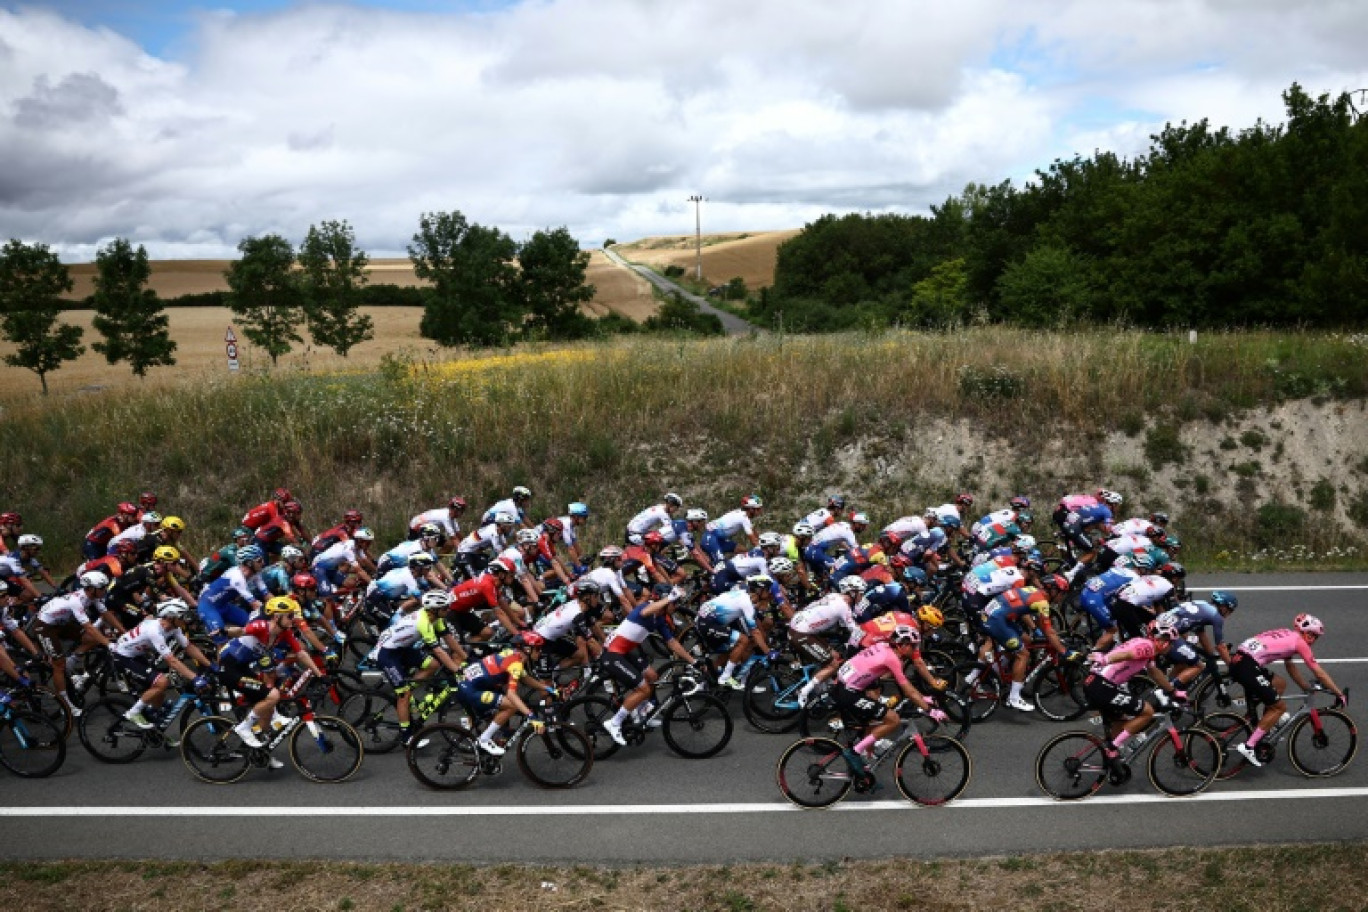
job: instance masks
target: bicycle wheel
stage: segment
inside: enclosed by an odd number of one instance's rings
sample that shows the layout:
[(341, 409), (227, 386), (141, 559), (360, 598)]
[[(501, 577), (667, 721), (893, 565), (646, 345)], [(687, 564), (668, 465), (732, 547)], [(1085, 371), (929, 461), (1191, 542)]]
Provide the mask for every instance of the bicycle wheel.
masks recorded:
[(667, 745), (679, 755), (689, 759), (704, 759), (714, 756), (728, 745), (733, 732), (733, 721), (724, 703), (712, 694), (699, 693), (676, 699), (664, 714), (662, 730)]
[(1228, 677), (1223, 678), (1219, 685), (1215, 683), (1209, 674), (1203, 673), (1198, 686), (1189, 692), (1188, 703), (1201, 715), (1219, 712), (1243, 713), (1247, 710), (1248, 704), (1242, 685)]
[(801, 709), (797, 700), (798, 692), (807, 680), (803, 668), (786, 663), (767, 665), (757, 663), (747, 676), (742, 694), (742, 708), (747, 721), (760, 732), (777, 734), (793, 730), (798, 724)]
[(1060, 734), (1045, 744), (1037, 755), (1035, 769), (1037, 785), (1050, 797), (1060, 800), (1075, 800), (1085, 798), (1097, 792), (1105, 781), (1108, 773), (1102, 738), (1087, 732), (1073, 731)]
[(63, 765), (66, 755), (66, 742), (59, 728), (46, 716), (24, 709), (12, 710), (10, 718), (0, 723), (0, 763), (16, 775), (26, 778), (44, 778), (56, 772)]
[(1307, 777), (1329, 777), (1344, 771), (1355, 756), (1357, 748), (1357, 732), (1353, 721), (1344, 713), (1334, 709), (1320, 709), (1315, 712), (1319, 718), (1319, 727), (1308, 716), (1299, 720), (1293, 728), (1289, 740), (1289, 757), (1297, 770)]
[(144, 752), (146, 744), (142, 730), (124, 718), (124, 714), (134, 705), (135, 700), (127, 695), (116, 694), (94, 701), (86, 707), (80, 718), (78, 731), (81, 742), (96, 759), (106, 763), (119, 764), (132, 762)]
[(361, 737), (355, 728), (342, 719), (331, 716), (315, 716), (312, 722), (300, 722), (291, 734), (289, 741), (289, 753), (292, 761), (301, 774), (312, 781), (322, 783), (339, 783), (347, 780), (359, 770), (365, 757)]
[(1222, 749), (1222, 765), (1215, 778), (1222, 781), (1232, 778), (1247, 766), (1247, 762), (1244, 757), (1235, 750), (1236, 746), (1245, 742), (1254, 729), (1247, 719), (1235, 713), (1220, 712), (1208, 714), (1199, 722), (1199, 726), (1213, 735)]
[(397, 710), (397, 700), (391, 692), (375, 689), (367, 689), (346, 697), (338, 710), (337, 716), (353, 727), (360, 735), (364, 749), (370, 752), (380, 754), (387, 753), (399, 747), (402, 739)]
[(34, 686), (24, 690), (17, 690), (12, 693), (13, 702), (16, 707), (44, 716), (60, 730), (64, 739), (70, 735), (74, 725), (74, 719), (68, 706), (48, 687)]
[(250, 749), (233, 731), (234, 721), (226, 717), (212, 716), (198, 719), (185, 730), (181, 743), (181, 756), (190, 771), (202, 781), (214, 784), (225, 784), (238, 781), (246, 774), (250, 766)]
[(779, 758), (776, 768), (776, 781), (780, 790), (789, 801), (803, 808), (824, 808), (839, 802), (850, 790), (853, 784), (853, 776), (840, 744), (828, 738), (814, 737), (801, 739), (788, 747)]
[(943, 805), (959, 796), (966, 788), (972, 774), (972, 761), (966, 748), (956, 740), (942, 735), (931, 735), (922, 737), (928, 752), (923, 755), (915, 740), (908, 743), (896, 758), (895, 777), (899, 789), (906, 798), (918, 804), (932, 806)]
[(1083, 682), (1086, 677), (1086, 671), (1078, 665), (1054, 664), (1037, 673), (1031, 698), (1044, 717), (1056, 721), (1073, 721), (1084, 715), (1088, 710), (1086, 696), (1083, 689)]
[[(586, 778), (593, 766), (593, 754), (587, 736), (569, 725), (559, 724), (539, 732), (531, 732), (520, 739), (517, 750), (518, 765), (527, 778), (543, 788), (568, 788), (577, 785)], [(567, 745), (574, 743), (573, 752)]]
[[(584, 735), (592, 749), (593, 760), (603, 760), (613, 755), (620, 747), (605, 730), (603, 724), (615, 715), (617, 708), (612, 700), (600, 693), (588, 693), (565, 704), (562, 717), (567, 725)], [(576, 751), (584, 749), (581, 741), (568, 737), (560, 743), (573, 757)]]
[(963, 707), (967, 707), (971, 721), (979, 724), (994, 714), (1002, 697), (1002, 682), (996, 671), (980, 661), (957, 665), (951, 687), (963, 700), (963, 704), (947, 703), (946, 711), (959, 721), (952, 713), (963, 712)]
[(815, 691), (800, 712), (798, 730), (805, 737), (830, 737), (840, 732), (843, 728), (843, 722), (830, 691), (830, 684), (826, 684), (821, 691)]
[(1222, 752), (1217, 739), (1208, 731), (1198, 728), (1188, 728), (1177, 732), (1163, 731), (1149, 754), (1147, 767), (1150, 780), (1157, 790), (1169, 796), (1182, 797), (1196, 794), (1206, 789), (1215, 779), (1221, 768)]
[(434, 723), (420, 729), (406, 751), (408, 767), (413, 776), (430, 788), (448, 790), (466, 788), (480, 773), (480, 762), (475, 737), (464, 726), (448, 723)]

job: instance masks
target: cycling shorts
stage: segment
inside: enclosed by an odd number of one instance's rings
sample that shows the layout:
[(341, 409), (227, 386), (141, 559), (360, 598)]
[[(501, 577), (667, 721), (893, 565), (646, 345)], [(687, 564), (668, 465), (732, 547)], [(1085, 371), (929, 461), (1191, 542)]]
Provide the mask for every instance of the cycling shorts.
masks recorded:
[(111, 658), (115, 667), (137, 691), (145, 690), (151, 686), (159, 674), (150, 660), (142, 656), (126, 657), (113, 652)]
[(694, 628), (708, 653), (719, 653), (731, 649), (740, 639), (740, 633), (732, 627), (721, 625), (706, 619), (700, 619), (696, 623)]
[(81, 638), (83, 631), (81, 625), (73, 623), (53, 626), (39, 622), (34, 625), (33, 632), (36, 643), (43, 654), (50, 660), (60, 659), (68, 653)]
[(1010, 653), (1014, 653), (1022, 647), (1024, 635), (1020, 627), (1008, 619), (1005, 614), (991, 614), (986, 618), (985, 628), (988, 634), (994, 641), (997, 646)]
[(413, 645), (399, 648), (381, 648), (376, 658), (376, 664), (387, 681), (397, 692), (406, 689), (410, 686), (407, 680), (411, 672), (423, 663), (425, 657), (421, 646)]
[(1257, 700), (1267, 707), (1279, 701), (1280, 697), (1274, 685), (1271, 673), (1246, 653), (1238, 651), (1233, 658), (1229, 671), (1230, 677), (1242, 686), (1248, 699)]
[(1145, 704), (1142, 698), (1131, 693), (1125, 687), (1119, 687), (1099, 673), (1090, 673), (1084, 681), (1084, 691), (1090, 708), (1100, 712), (1105, 722), (1112, 722), (1132, 718), (1144, 711)]
[(256, 675), (261, 671), (259, 664), (250, 664), (221, 655), (220, 660), (220, 671), (217, 675), (219, 683), (253, 701), (264, 699), (270, 693), (270, 687)]
[(605, 650), (599, 660), (599, 667), (604, 676), (615, 682), (626, 692), (640, 685), (645, 673), (645, 658), (638, 653), (625, 655)]
[(1079, 602), (1080, 607), (1103, 629), (1109, 629), (1114, 626), (1114, 621), (1105, 596), (1098, 592), (1085, 588), (1080, 595)]
[(854, 731), (881, 720), (887, 712), (887, 707), (880, 701), (868, 697), (864, 691), (851, 689), (842, 684), (836, 684), (832, 690), (833, 700), (840, 714), (847, 731)]
[(478, 717), (485, 715), (497, 709), (502, 704), (504, 697), (500, 692), (480, 688), (468, 681), (461, 681), (458, 685), (456, 691), (459, 700), (465, 708)]

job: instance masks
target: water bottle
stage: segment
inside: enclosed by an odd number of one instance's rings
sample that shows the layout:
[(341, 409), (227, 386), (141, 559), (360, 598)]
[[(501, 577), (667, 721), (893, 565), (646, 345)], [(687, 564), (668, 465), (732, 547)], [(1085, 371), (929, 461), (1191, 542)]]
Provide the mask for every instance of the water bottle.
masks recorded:
[(1272, 738), (1280, 733), (1292, 717), (1290, 712), (1285, 711), (1269, 731), (1266, 737)]
[(894, 741), (887, 738), (880, 738), (875, 742), (874, 749), (874, 756), (881, 757), (894, 746)]

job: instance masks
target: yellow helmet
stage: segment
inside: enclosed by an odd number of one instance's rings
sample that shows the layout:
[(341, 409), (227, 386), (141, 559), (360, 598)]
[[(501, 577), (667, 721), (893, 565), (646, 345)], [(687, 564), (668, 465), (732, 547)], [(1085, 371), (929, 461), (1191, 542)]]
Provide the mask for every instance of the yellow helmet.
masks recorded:
[(162, 519), (160, 526), (161, 529), (173, 531), (184, 531), (186, 528), (186, 523), (180, 517), (169, 515)]
[(179, 550), (174, 547), (167, 545), (156, 547), (152, 554), (154, 561), (169, 562), (175, 562), (179, 560), (181, 556)]
[(944, 625), (944, 615), (938, 608), (932, 605), (923, 605), (918, 608), (917, 615), (920, 621), (924, 624), (935, 627), (940, 627)]
[(269, 615), (291, 614), (300, 612), (301, 608), (298, 602), (294, 599), (288, 596), (278, 596), (272, 598), (267, 601), (264, 607), (265, 612)]

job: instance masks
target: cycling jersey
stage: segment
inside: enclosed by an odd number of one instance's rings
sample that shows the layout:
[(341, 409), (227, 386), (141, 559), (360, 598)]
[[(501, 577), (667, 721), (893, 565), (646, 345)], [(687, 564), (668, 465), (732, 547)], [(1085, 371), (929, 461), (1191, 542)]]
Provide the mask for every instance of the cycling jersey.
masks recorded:
[(518, 681), (525, 673), (525, 658), (520, 651), (510, 649), (505, 649), (496, 654), (490, 655), (467, 667), (463, 673), (464, 679), (463, 683), (478, 690), (493, 691), (505, 690)]
[(1022, 533), (1020, 527), (1014, 522), (1009, 520), (1004, 522), (992, 521), (976, 525), (973, 537), (976, 546), (982, 549), (991, 549), (1010, 542)]
[(496, 554), (506, 549), (507, 544), (497, 525), (491, 523), (483, 526), (471, 533), (461, 540), (456, 551), (463, 556), (485, 552)]
[(50, 627), (56, 627), (76, 624), (84, 626), (88, 624), (106, 610), (103, 600), (92, 600), (82, 588), (65, 595), (54, 597), (45, 604), (37, 616), (37, 622)]
[(460, 529), (459, 522), (451, 518), (449, 508), (444, 507), (429, 510), (412, 517), (409, 521), (410, 532), (415, 532), (426, 524), (433, 524), (439, 527), (448, 539), (454, 540), (459, 535)]
[(944, 531), (938, 528), (934, 528), (915, 535), (903, 542), (900, 547), (900, 552), (912, 561), (920, 563), (929, 555), (939, 553), (946, 545), (948, 540)]
[(767, 560), (762, 556), (753, 556), (749, 554), (739, 554), (727, 559), (715, 567), (711, 587), (712, 594), (719, 594), (743, 583), (749, 576), (767, 573)]
[(667, 540), (673, 539), (675, 531), (673, 524), (673, 518), (664, 503), (651, 506), (637, 513), (628, 523), (626, 529), (628, 535), (643, 536), (650, 531), (660, 531), (662, 535), (668, 535)]
[(1115, 597), (1137, 607), (1148, 607), (1161, 601), (1173, 591), (1173, 584), (1164, 577), (1156, 575), (1147, 575), (1137, 577), (1117, 592)]
[(817, 531), (809, 544), (809, 548), (818, 550), (828, 557), (836, 544), (844, 544), (849, 551), (859, 547), (859, 543), (851, 526), (848, 522), (836, 522)]
[(753, 533), (753, 528), (750, 516), (744, 509), (738, 508), (722, 515), (707, 524), (707, 529), (726, 539), (734, 539), (739, 532), (749, 538)]
[(1114, 565), (1111, 569), (1088, 580), (1080, 594), (1079, 599), (1080, 606), (1106, 630), (1114, 624), (1109, 605), (1110, 600), (1122, 589), (1138, 578), (1138, 573), (1126, 567)]
[(134, 523), (108, 540), (105, 553), (114, 554), (117, 545), (124, 541), (129, 541), (137, 545), (150, 533), (143, 523)]
[(1263, 667), (1280, 660), (1287, 660), (1295, 656), (1300, 657), (1308, 667), (1316, 668), (1318, 665), (1311, 647), (1299, 632), (1289, 628), (1283, 628), (1263, 632), (1245, 640), (1237, 647), (1237, 652), (1247, 656)]
[(911, 612), (911, 600), (907, 589), (903, 584), (896, 582), (887, 582), (867, 590), (853, 611), (858, 621), (864, 622), (893, 611), (904, 612)]
[(465, 581), (452, 588), (450, 594), (452, 599), (450, 610), (454, 612), (468, 612), (478, 609), (494, 608), (500, 604), (501, 588), (493, 574), (486, 572), (470, 580)]
[(237, 566), (230, 569), (203, 590), (198, 599), (201, 610), (207, 601), (210, 606), (221, 607), (238, 603), (250, 603), (254, 601), (263, 601), (270, 596), (262, 582), (258, 576), (248, 577), (243, 567)]
[(381, 632), (375, 645), (370, 652), (370, 658), (378, 660), (381, 649), (396, 650), (420, 645), (427, 648), (432, 648), (437, 646), (442, 636), (447, 633), (446, 623), (439, 617), (434, 618), (427, 609), (419, 608), (413, 611), (396, 615), (391, 625)]
[(1112, 684), (1119, 686), (1124, 684), (1136, 674), (1146, 669), (1160, 653), (1160, 648), (1155, 641), (1147, 637), (1139, 637), (1128, 641), (1123, 645), (1107, 654), (1106, 658), (1109, 663), (1113, 657), (1123, 652), (1130, 652), (1135, 658), (1109, 664), (1099, 673)]
[(103, 520), (90, 529), (86, 535), (82, 548), (83, 557), (90, 559), (107, 554), (108, 544), (119, 533), (132, 524), (131, 520), (126, 521), (121, 516), (116, 514)]
[(565, 638), (572, 639), (577, 636), (588, 636), (594, 619), (585, 612), (578, 601), (569, 601), (543, 616), (534, 626), (534, 631), (549, 642)]
[(809, 635), (833, 633), (840, 629), (845, 630), (853, 638), (859, 637), (859, 629), (847, 598), (839, 593), (830, 593), (794, 614), (789, 621), (789, 628), (792, 632)]
[(1134, 534), (1144, 536), (1153, 525), (1149, 520), (1138, 517), (1133, 517), (1125, 520), (1113, 526), (1113, 532), (1118, 535)]
[(230, 641), (221, 652), (223, 658), (244, 664), (255, 664), (270, 655), (271, 647), (281, 646), (291, 654), (301, 652), (303, 648), (291, 629), (278, 630), (268, 619), (259, 618), (249, 621), (244, 627), (243, 634)]
[(269, 593), (277, 596), (290, 595), (292, 591), (292, 581), (293, 571), (283, 563), (275, 563), (265, 568), (260, 575), (261, 582)]
[(961, 583), (962, 590), (967, 594), (974, 594), (987, 597), (997, 595), (1009, 589), (1027, 586), (1026, 578), (1020, 569), (1014, 566), (1003, 567), (995, 562), (987, 562), (971, 569), (965, 574)]
[(347, 539), (335, 543), (314, 558), (311, 565), (316, 575), (321, 572), (331, 575), (340, 567), (358, 563), (357, 551), (358, 547), (357, 541), (353, 539)]
[(280, 506), (274, 499), (253, 508), (246, 513), (241, 521), (241, 525), (253, 530), (257, 529), (281, 516)]
[(426, 551), (420, 540), (406, 540), (383, 554), (377, 562), (377, 570), (384, 566), (385, 570), (407, 566), (409, 557), (420, 552), (427, 553), (436, 561), (436, 555)]
[(417, 579), (409, 568), (401, 567), (390, 571), (372, 582), (368, 588), (368, 595), (375, 594), (391, 601), (398, 601), (407, 598), (419, 598), (429, 585)]
[[(620, 599), (626, 588), (626, 584), (619, 570), (607, 567), (597, 567), (579, 579), (595, 582), (601, 590), (610, 591), (615, 599)], [(575, 589), (575, 584), (571, 585), (571, 593), (573, 596)]]
[(902, 659), (888, 642), (880, 642), (861, 651), (841, 665), (836, 677), (840, 683), (851, 690), (862, 691), (874, 686), (885, 674), (891, 674), (900, 686), (908, 686), (908, 681), (903, 671)]
[(1205, 626), (1211, 626), (1214, 643), (1221, 643), (1223, 639), (1224, 618), (1217, 607), (1203, 600), (1194, 600), (1181, 603), (1160, 616), (1172, 618), (1181, 634), (1196, 631)]
[(189, 641), (184, 632), (177, 628), (166, 630), (158, 618), (148, 618), (126, 632), (109, 648), (114, 654), (128, 658), (160, 656), (165, 657), (172, 654), (172, 645), (168, 642), (168, 638), (183, 649), (189, 646)]
[(916, 629), (918, 624), (917, 619), (908, 613), (900, 611), (892, 611), (863, 622), (859, 626), (860, 639), (858, 644), (862, 648), (866, 648), (880, 642), (887, 642), (892, 636), (898, 626), (909, 626)]
[(803, 517), (802, 522), (810, 526), (815, 530), (821, 529), (838, 521), (837, 515), (827, 508), (823, 507), (809, 513)]
[(512, 498), (507, 498), (496, 503), (483, 513), (480, 521), (482, 525), (494, 524), (496, 514), (501, 513), (507, 513), (515, 517), (518, 524), (524, 523), (526, 519), (526, 511), (517, 505)]
[(903, 516), (883, 528), (882, 533), (894, 534), (905, 540), (910, 537), (926, 533), (929, 529), (924, 518), (915, 516)]
[(697, 620), (720, 627), (729, 627), (739, 623), (749, 632), (757, 627), (755, 611), (749, 593), (743, 590), (730, 590), (704, 603), (699, 610)]
[(673, 630), (662, 612), (651, 617), (644, 614), (646, 605), (633, 609), (614, 631), (605, 645), (606, 649), (615, 654), (626, 655), (638, 648), (652, 633), (656, 633), (668, 642), (674, 639)]

